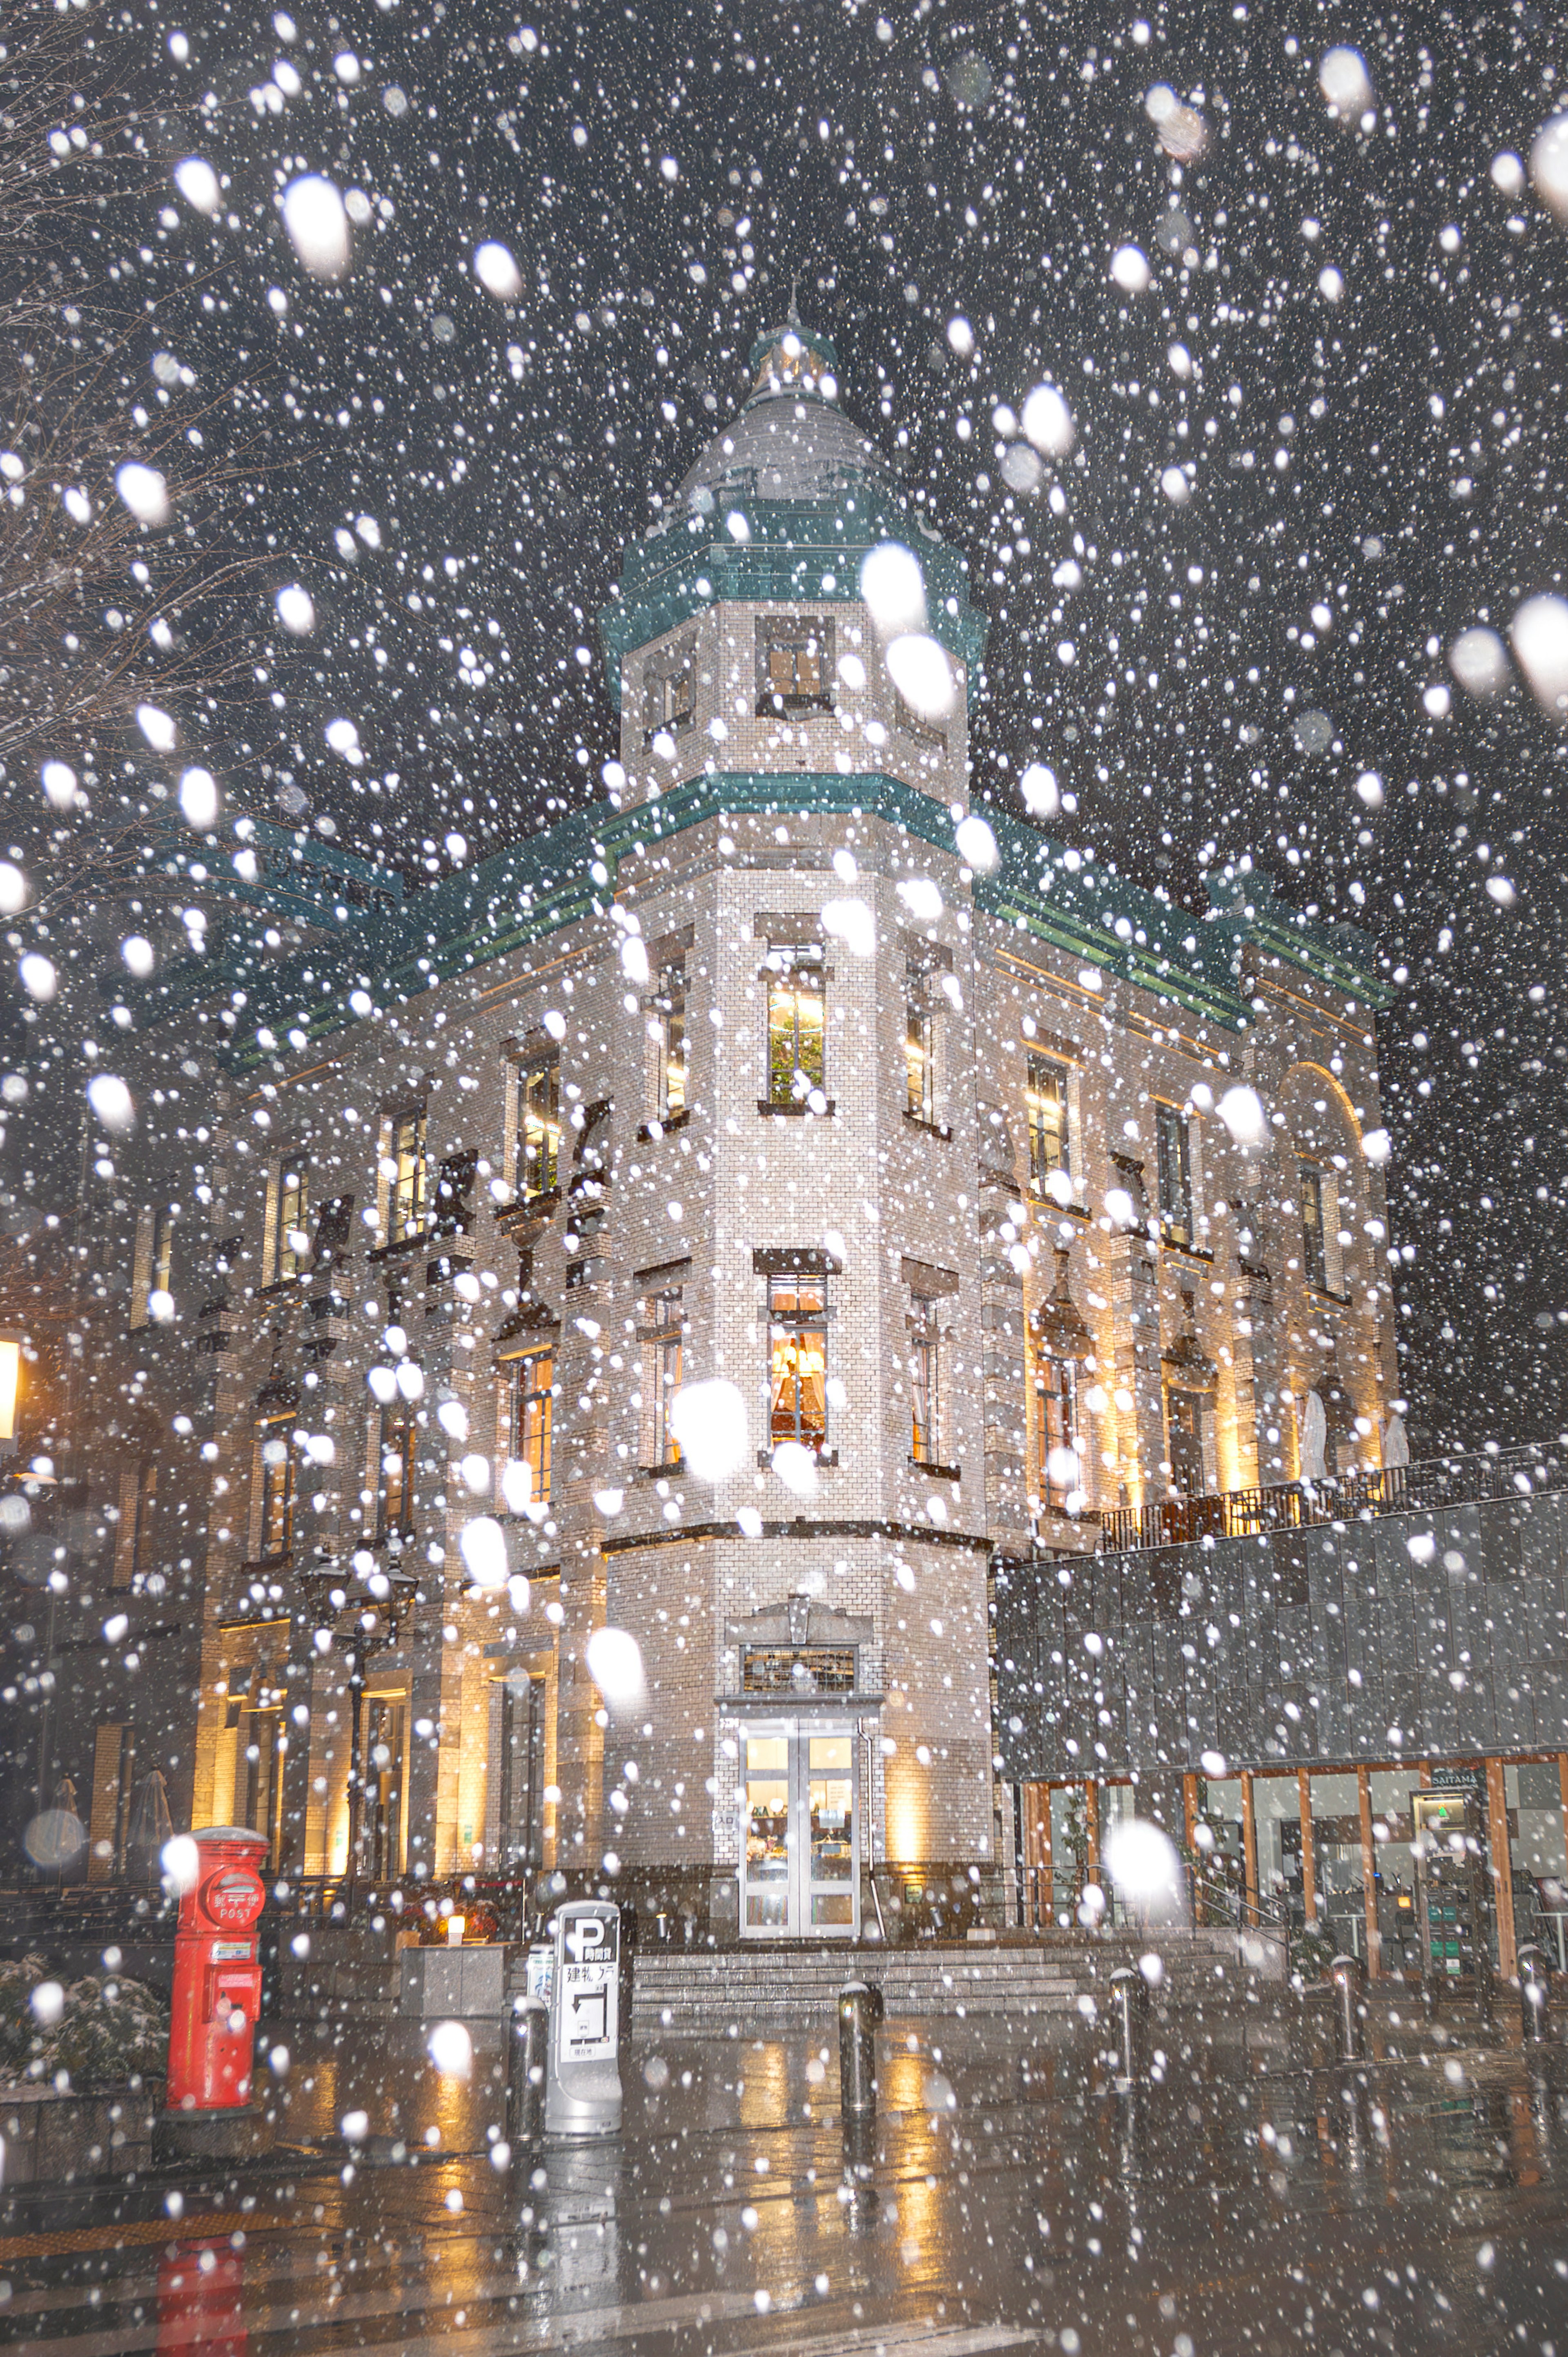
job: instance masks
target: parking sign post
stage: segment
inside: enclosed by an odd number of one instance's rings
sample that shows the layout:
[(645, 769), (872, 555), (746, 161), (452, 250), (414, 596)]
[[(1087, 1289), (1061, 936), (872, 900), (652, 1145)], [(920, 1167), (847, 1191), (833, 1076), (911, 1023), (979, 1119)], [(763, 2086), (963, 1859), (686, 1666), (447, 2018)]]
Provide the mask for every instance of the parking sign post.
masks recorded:
[(618, 1909), (608, 1903), (587, 1901), (564, 1904), (557, 1913), (551, 2009), (545, 2126), (547, 2134), (580, 2136), (613, 2134), (619, 2128), (623, 2102), (619, 2059), (621, 2036)]

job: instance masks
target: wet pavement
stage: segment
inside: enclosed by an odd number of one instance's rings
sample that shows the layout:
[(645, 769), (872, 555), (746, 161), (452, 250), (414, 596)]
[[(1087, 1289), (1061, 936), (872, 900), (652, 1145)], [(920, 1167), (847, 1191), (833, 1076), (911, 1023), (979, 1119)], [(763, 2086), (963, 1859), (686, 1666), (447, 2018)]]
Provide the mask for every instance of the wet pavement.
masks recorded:
[[(1063, 2352), (1063, 2357), (1262, 2357), (1380, 2350), (1568, 2354), (1568, 2049), (1522, 2049), (1507, 2024), (1490, 2044), (1461, 2018), (1434, 2032), (1382, 2011), (1364, 2074), (1306, 2067), (1299, 2022), (1187, 2013), (1151, 2027), (1151, 2083), (1119, 2093), (1094, 2027), (1069, 2018), (1015, 2035), (998, 2022), (888, 2023), (879, 2040), (880, 2104), (875, 2132), (847, 2156), (838, 2117), (837, 2051), (805, 2032), (752, 2041), (651, 2036), (633, 2046), (624, 2133), (601, 2146), (549, 2148), (518, 2169), (492, 2164), (504, 2117), (498, 2036), (479, 2030), (467, 2082), (439, 2078), (412, 2022), (332, 2033), (291, 2024), (280, 2150), (236, 2174), (161, 2171), (123, 2186), (15, 2193), (0, 2203), (0, 2344), (91, 2357), (198, 2347), (243, 2352), (607, 2350), (683, 2357), (702, 2352)], [(336, 2130), (351, 2110), (367, 2114), (368, 2139), (350, 2161)]]

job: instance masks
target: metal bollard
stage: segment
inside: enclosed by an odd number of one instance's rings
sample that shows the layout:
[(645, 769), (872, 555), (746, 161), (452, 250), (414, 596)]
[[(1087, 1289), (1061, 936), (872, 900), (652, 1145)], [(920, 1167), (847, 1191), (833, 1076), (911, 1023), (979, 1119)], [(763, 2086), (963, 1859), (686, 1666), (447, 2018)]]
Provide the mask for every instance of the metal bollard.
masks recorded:
[(842, 2118), (845, 2122), (875, 2116), (877, 2093), (875, 2031), (883, 2016), (882, 1991), (860, 1980), (843, 1985), (839, 1996), (839, 2029)]
[(1361, 2005), (1362, 1968), (1359, 1959), (1344, 1954), (1335, 1957), (1329, 1969), (1334, 1993), (1334, 2012), (1337, 2054), (1341, 2063), (1359, 2061), (1364, 2055), (1364, 2037)]
[(1549, 1958), (1538, 1945), (1527, 1944), (1518, 1952), (1518, 1964), (1522, 2035), (1527, 2043), (1542, 2042), (1550, 2033), (1551, 1967)]
[(542, 2138), (549, 2015), (544, 1999), (531, 1994), (523, 1998), (513, 2020), (508, 2050), (507, 2136), (514, 2166), (525, 2165)]
[(1132, 2085), (1143, 2076), (1143, 2021), (1147, 2004), (1147, 1985), (1142, 1974), (1129, 1968), (1120, 1968), (1112, 1974), (1110, 1982), (1112, 2016), (1120, 2051), (1120, 2083), (1126, 2087)]

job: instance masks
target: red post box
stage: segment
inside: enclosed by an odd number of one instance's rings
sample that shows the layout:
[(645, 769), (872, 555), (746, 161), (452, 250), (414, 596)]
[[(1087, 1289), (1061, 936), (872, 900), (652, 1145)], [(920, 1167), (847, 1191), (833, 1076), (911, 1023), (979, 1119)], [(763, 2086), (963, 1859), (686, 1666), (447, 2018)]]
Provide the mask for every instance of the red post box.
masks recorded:
[(258, 1869), (269, 1846), (265, 1836), (245, 1828), (220, 1827), (194, 1833), (200, 1863), (194, 1884), (182, 1897), (177, 1932), (166, 2102), (170, 2112), (221, 2111), (247, 2105), (252, 2091), (254, 2028), (260, 2012), (261, 1978), (255, 1927), (267, 1896)]

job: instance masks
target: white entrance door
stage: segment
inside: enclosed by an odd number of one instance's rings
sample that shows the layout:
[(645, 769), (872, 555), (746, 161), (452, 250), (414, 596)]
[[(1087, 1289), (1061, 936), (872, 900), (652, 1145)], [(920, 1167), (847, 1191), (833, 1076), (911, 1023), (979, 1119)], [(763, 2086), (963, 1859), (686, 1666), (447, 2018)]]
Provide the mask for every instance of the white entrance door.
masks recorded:
[(789, 1721), (749, 1726), (742, 1737), (740, 1928), (743, 1938), (854, 1938), (859, 1931), (858, 1747), (854, 1728)]

